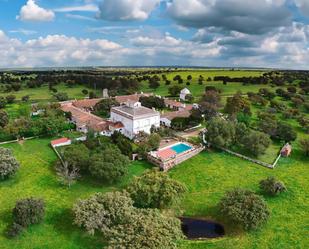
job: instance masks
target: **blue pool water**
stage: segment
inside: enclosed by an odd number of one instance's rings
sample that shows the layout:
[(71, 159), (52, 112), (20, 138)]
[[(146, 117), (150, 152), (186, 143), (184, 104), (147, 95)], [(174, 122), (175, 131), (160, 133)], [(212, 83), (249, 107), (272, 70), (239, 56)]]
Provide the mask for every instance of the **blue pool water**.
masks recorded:
[(182, 143), (181, 144), (177, 144), (177, 145), (171, 147), (172, 151), (173, 150), (178, 154), (182, 153), (188, 150), (192, 149), (192, 147)]

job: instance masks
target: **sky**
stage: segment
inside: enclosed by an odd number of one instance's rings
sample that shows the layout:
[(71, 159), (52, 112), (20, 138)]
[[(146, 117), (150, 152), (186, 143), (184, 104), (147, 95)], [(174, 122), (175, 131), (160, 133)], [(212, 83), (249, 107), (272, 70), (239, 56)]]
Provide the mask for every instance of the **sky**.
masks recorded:
[(309, 0), (0, 0), (0, 68), (33, 67), (91, 66), (176, 66), (237, 67), (262, 67), (296, 69), (309, 69)]

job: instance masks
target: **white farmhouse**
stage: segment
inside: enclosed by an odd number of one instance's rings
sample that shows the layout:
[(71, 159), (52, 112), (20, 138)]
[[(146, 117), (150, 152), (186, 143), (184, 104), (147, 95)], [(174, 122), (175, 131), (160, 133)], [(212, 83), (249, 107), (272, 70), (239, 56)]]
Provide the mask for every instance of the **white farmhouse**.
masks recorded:
[(121, 130), (122, 134), (126, 136), (131, 139), (140, 132), (144, 132), (150, 134), (152, 126), (156, 127), (160, 127), (160, 113), (152, 109), (147, 108), (142, 106), (140, 102), (132, 101), (127, 101), (126, 104), (118, 107), (111, 107), (111, 122), (121, 122), (124, 126)]
[(186, 88), (185, 88), (181, 90), (180, 95), (180, 99), (184, 101), (186, 100), (186, 96), (191, 94), (190, 90)]

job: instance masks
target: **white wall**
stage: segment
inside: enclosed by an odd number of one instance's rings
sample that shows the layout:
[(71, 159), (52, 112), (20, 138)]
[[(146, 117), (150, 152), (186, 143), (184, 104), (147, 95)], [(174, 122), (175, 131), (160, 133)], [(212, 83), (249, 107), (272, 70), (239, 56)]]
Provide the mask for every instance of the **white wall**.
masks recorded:
[(113, 112), (111, 112), (111, 118), (112, 122), (122, 122), (124, 126), (125, 127), (121, 130), (123, 134), (131, 139), (137, 134), (142, 131), (148, 133), (149, 135), (152, 126), (159, 127), (160, 125), (160, 116), (158, 115), (151, 117), (144, 118), (140, 119), (135, 119), (133, 120)]

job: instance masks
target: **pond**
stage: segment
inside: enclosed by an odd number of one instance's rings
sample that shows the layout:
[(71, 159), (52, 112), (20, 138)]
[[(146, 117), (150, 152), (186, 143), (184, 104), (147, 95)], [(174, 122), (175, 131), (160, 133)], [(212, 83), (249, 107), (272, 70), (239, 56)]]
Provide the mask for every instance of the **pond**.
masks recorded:
[(222, 225), (213, 221), (206, 220), (202, 219), (191, 218), (181, 217), (180, 219), (182, 223), (182, 230), (188, 239), (196, 239), (211, 238), (215, 238), (224, 236), (225, 233), (224, 228)]

